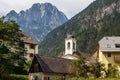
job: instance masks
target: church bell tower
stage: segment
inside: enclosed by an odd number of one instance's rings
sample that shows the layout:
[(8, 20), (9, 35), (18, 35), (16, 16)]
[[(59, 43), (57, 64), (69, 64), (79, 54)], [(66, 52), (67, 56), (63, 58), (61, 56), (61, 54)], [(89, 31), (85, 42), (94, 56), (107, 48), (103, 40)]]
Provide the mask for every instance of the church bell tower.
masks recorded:
[(65, 55), (69, 54), (72, 55), (74, 51), (75, 53), (76, 51), (76, 40), (73, 35), (69, 34), (68, 34), (66, 39), (65, 40)]

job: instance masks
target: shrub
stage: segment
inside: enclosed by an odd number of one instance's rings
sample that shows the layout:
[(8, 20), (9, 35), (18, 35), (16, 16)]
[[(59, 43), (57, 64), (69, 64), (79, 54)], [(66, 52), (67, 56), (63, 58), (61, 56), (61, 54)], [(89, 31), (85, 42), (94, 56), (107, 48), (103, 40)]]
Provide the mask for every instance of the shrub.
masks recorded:
[(1, 77), (0, 76), (0, 80), (28, 80), (28, 76), (26, 75), (19, 75), (15, 74), (11, 74), (9, 75), (5, 75)]
[(94, 68), (94, 69), (93, 73), (96, 78), (97, 78), (105, 76), (105, 75), (102, 74), (107, 72), (106, 71), (106, 70), (104, 66), (105, 66), (105, 65), (99, 62), (97, 62)]
[(26, 75), (22, 75), (10, 74), (8, 79), (6, 80), (28, 80), (28, 76)]
[(119, 71), (117, 66), (116, 65), (112, 65), (108, 67), (107, 76), (108, 77), (119, 77)]

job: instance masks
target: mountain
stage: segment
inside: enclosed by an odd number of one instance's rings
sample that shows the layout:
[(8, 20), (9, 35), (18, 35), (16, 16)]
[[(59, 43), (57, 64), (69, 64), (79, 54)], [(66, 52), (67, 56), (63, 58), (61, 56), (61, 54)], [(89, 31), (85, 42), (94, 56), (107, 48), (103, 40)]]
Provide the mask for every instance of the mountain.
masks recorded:
[(23, 10), (18, 13), (17, 13), (13, 10), (8, 13), (5, 18), (5, 20), (14, 20), (19, 24), (21, 29), (25, 32), (30, 34), (39, 42), (43, 40), (44, 38), (50, 31), (64, 23), (68, 20), (66, 16), (54, 6), (52, 4), (48, 3), (41, 3), (43, 4), (35, 3), (37, 4), (33, 4), (32, 7), (25, 11), (23, 11)]
[(91, 53), (91, 54), (95, 52), (96, 50), (97, 44), (100, 39), (105, 36), (120, 36), (120, 0), (96, 0), (93, 2), (86, 8), (81, 12), (76, 15), (68, 21), (62, 25), (55, 29), (47, 35), (43, 42), (40, 43), (40, 50), (41, 54), (48, 55), (61, 55), (64, 51), (64, 41), (68, 33), (72, 33), (75, 37), (77, 40), (77, 50), (80, 51), (87, 53)]

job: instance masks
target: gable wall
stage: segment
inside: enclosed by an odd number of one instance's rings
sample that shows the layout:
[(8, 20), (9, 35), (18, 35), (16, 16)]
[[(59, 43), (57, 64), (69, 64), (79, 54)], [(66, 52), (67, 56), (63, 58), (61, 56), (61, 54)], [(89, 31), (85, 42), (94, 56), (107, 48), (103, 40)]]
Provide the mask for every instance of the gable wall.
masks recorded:
[(113, 65), (117, 65), (119, 70), (120, 70), (120, 62), (117, 62), (114, 60), (115, 56), (120, 56), (120, 52), (109, 52), (111, 53), (111, 57), (108, 57), (107, 53), (108, 55), (108, 52), (101, 52), (102, 63), (104, 63), (106, 68), (108, 69), (108, 64), (111, 63)]

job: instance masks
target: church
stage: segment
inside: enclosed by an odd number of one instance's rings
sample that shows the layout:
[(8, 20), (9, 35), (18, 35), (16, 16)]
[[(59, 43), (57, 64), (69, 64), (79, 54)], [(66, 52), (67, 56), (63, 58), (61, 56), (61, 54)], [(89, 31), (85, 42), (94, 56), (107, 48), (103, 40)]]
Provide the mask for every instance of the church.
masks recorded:
[(79, 51), (77, 51), (77, 42), (75, 38), (72, 34), (68, 34), (66, 38), (65, 39), (65, 53), (60, 57), (73, 60), (78, 58), (80, 56), (85, 57), (83, 58), (87, 61), (90, 61), (90, 55)]
[(76, 44), (76, 40), (73, 35), (69, 34), (69, 36), (68, 34), (65, 40), (65, 53), (60, 57), (54, 57), (46, 56), (42, 56), (38, 54), (35, 55), (32, 62), (31, 66), (29, 70), (29, 80), (48, 80), (61, 78), (65, 80), (66, 76), (71, 75), (74, 73), (70, 73), (69, 68), (70, 65), (72, 60), (77, 59), (78, 56), (83, 56), (86, 60), (87, 61), (89, 60), (89, 56), (88, 55), (81, 52), (77, 52), (76, 48), (77, 42)]
[(62, 57), (64, 58), (71, 59), (76, 59), (76, 56), (73, 55), (74, 52), (76, 52), (76, 40), (73, 35), (69, 34), (68, 34), (66, 39), (65, 40), (65, 52)]

